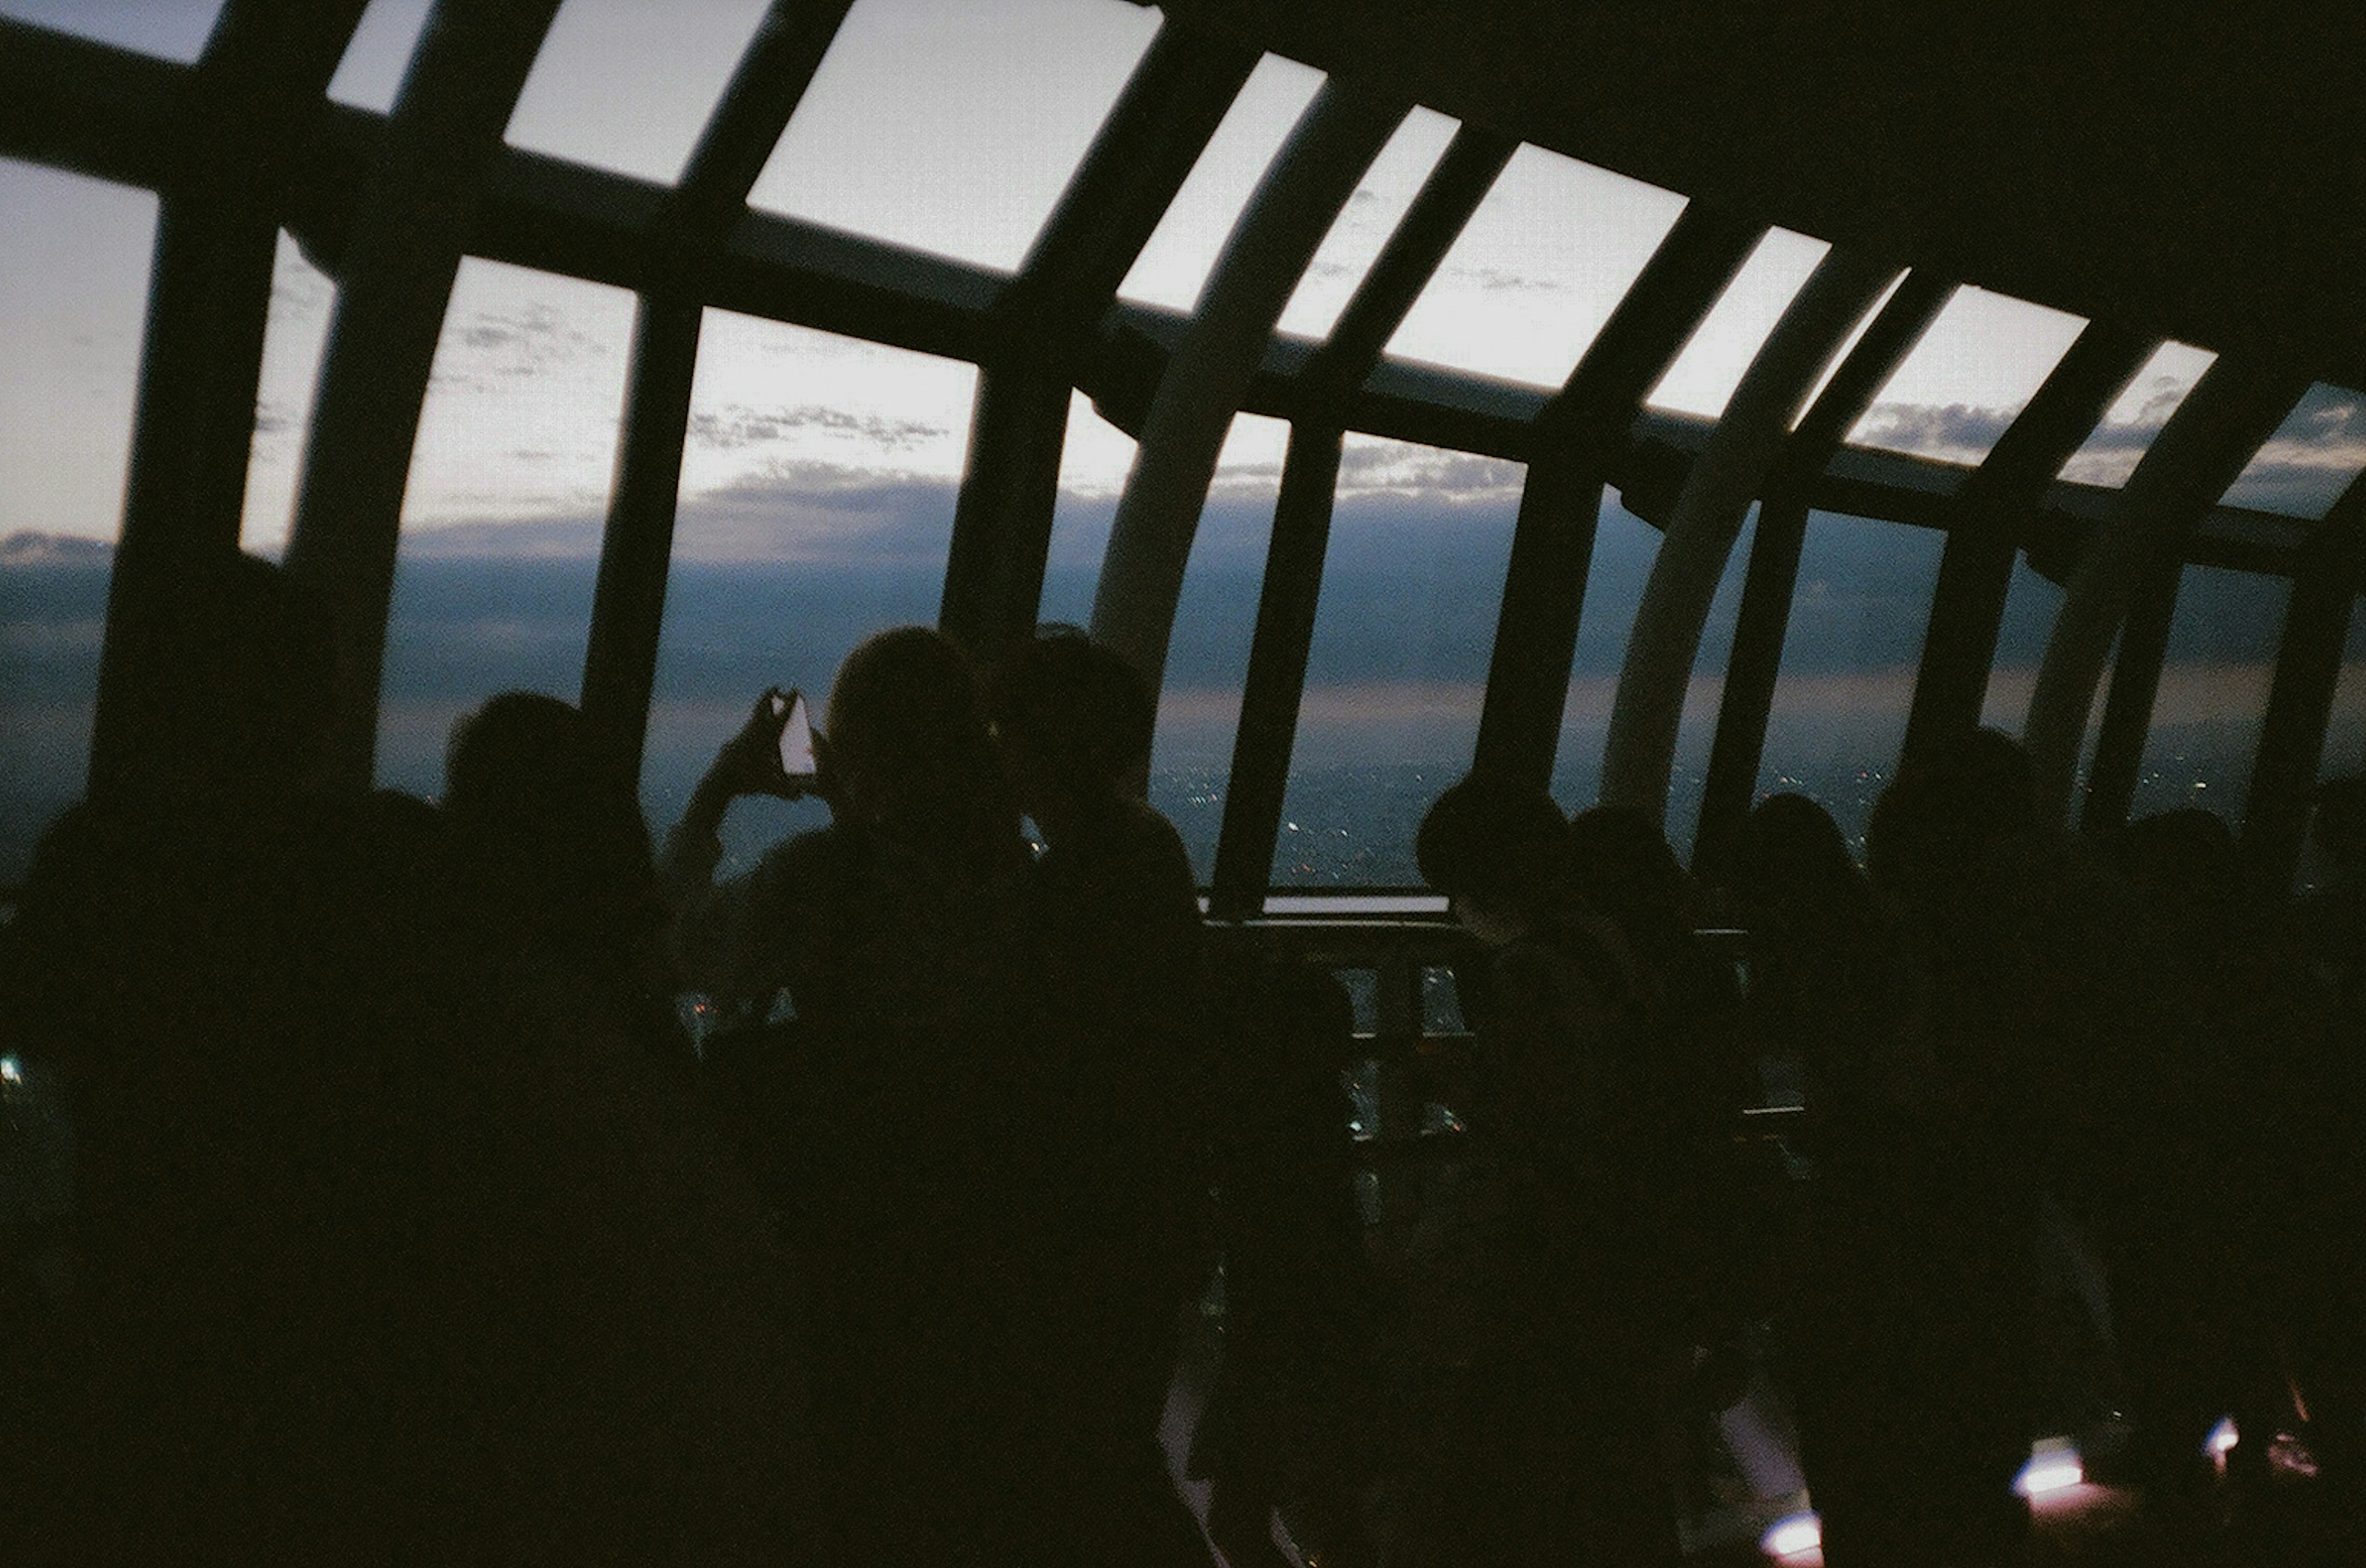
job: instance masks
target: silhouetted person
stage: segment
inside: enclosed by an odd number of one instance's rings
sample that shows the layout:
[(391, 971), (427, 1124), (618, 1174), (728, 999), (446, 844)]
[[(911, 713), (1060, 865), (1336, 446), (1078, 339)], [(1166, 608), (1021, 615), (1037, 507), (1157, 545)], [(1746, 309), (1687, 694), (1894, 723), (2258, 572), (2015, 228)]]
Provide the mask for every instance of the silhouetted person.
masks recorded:
[(1193, 1468), (1210, 1480), (1209, 1532), (1233, 1568), (1259, 1568), (1282, 1562), (1269, 1532), (1279, 1508), (1309, 1559), (1350, 1567), (1374, 1560), (1358, 1511), (1380, 1450), (1370, 1316), (1374, 1287), (1366, 1260), (1342, 1077), (1356, 1051), (1352, 1001), (1335, 976), (1304, 964), (1275, 960), (1246, 979), (1224, 1024), (1223, 1117), (1218, 1152), (1224, 1296), (1223, 1360), (1194, 1440)]
[(1684, 1312), (1665, 1207), (1682, 1159), (1653, 1111), (1640, 972), (1618, 931), (1576, 895), (1568, 825), (1540, 787), (1482, 773), (1449, 788), (1426, 814), (1415, 846), (1425, 880), (1448, 896), (1458, 920), (1494, 953), (1481, 997), (1474, 1097), (1466, 1120), (1501, 1189), (1494, 1218), (1481, 1224), (1479, 1268), (1496, 1277), (1475, 1285), (1488, 1307), (1470, 1332), (1469, 1381), (1459, 1408), (1441, 1414), (1424, 1507), (1429, 1516), (1407, 1526), (1412, 1562), (1482, 1563), (1563, 1562), (1582, 1551), (1616, 1562), (1658, 1562), (1675, 1553), (1673, 1495), (1658, 1460), (1660, 1375), (1672, 1349), (1664, 1325)]
[(1156, 1435), (1175, 1367), (1175, 1315), (1204, 1278), (1204, 1032), (1200, 1005), (1200, 915), (1191, 864), (1174, 827), (1143, 799), (1155, 709), (1144, 683), (1122, 657), (1078, 634), (1049, 632), (1013, 650), (996, 684), (993, 718), (1020, 806), (1041, 829), (1045, 847), (1031, 878), (1031, 994), (1038, 1028), (1018, 1072), (1027, 1089), (1030, 1162), (1009, 1197), (1031, 1229), (1024, 1286), (1041, 1296), (1042, 1342), (1011, 1403), (1032, 1425), (1013, 1457), (1032, 1469), (1012, 1489), (1040, 1487), (1031, 1554), (1045, 1562), (1206, 1562), (1205, 1543), (1169, 1481)]
[[(1008, 1359), (1030, 1348), (1024, 1319), (1042, 1308), (1010, 1290), (1004, 1179), (1026, 1146), (1011, 1082), (1020, 1053), (1024, 846), (967, 661), (936, 632), (912, 626), (880, 634), (855, 649), (839, 670), (817, 745), (817, 781), (785, 776), (776, 749), (784, 714), (767, 695), (708, 770), (666, 847), (665, 874), (677, 899), (676, 948), (690, 984), (761, 1008), (785, 986), (797, 1020), (770, 1041), (759, 1081), (759, 1160), (808, 1282), (817, 1446), (842, 1562), (896, 1563), (997, 1558), (995, 1491), (1008, 1389), (1022, 1375)], [(714, 884), (722, 815), (738, 795), (812, 791), (830, 802), (833, 824), (774, 846), (748, 874)]]
[(2317, 788), (2311, 827), (2326, 869), (2325, 882), (2302, 901), (2299, 925), (2322, 984), (2349, 1028), (2366, 1024), (2366, 774), (2326, 781)]

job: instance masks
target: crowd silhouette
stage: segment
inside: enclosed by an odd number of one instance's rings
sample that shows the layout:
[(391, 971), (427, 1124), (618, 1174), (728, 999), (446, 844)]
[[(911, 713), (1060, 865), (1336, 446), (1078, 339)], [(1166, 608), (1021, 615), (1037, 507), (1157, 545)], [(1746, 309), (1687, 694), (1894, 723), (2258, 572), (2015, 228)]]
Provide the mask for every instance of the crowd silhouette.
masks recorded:
[[(2176, 811), (2090, 841), (2051, 829), (2012, 741), (1974, 733), (1898, 778), (1877, 806), (1861, 871), (1829, 814), (1796, 794), (1765, 798), (1687, 874), (1645, 814), (1595, 807), (1571, 818), (1535, 784), (1478, 773), (1445, 791), (1420, 827), (1420, 869), (1470, 937), (1457, 1304), (1413, 1396), (1388, 1393), (1407, 1334), (1368, 1241), (1342, 1080), (1359, 1053), (1347, 995), (1327, 970), (1203, 933), (1189, 857), (1144, 796), (1154, 703), (1126, 662), (1078, 633), (1043, 631), (981, 671), (938, 633), (905, 627), (865, 641), (836, 674), (806, 775), (782, 767), (785, 694), (765, 694), (655, 846), (618, 748), (569, 704), (504, 694), (455, 729), (440, 802), (335, 790), (319, 768), (334, 655), (320, 619), (275, 569), (242, 558), (208, 597), (220, 607), (175, 718), (209, 754), (92, 795), (46, 836), (5, 954), (9, 1058), (63, 1079), (72, 1123), (72, 1215), (11, 1221), (0, 1452), (11, 1557), (26, 1562), (319, 1561), (1279, 1564), (1276, 1522), (1309, 1562), (1398, 1567), (1677, 1560), (1683, 1431), (1741, 1399), (1753, 1363), (1787, 1389), (1827, 1560), (1837, 1568), (2018, 1562), (2030, 1523), (2013, 1481), (2049, 1416), (2041, 1254), (2064, 1235), (2099, 1265), (2117, 1447), (2089, 1455), (2090, 1474), (2134, 1483), (2179, 1540), (2298, 1551), (2270, 1502), (2305, 1471), (2342, 1529), (2366, 1513), (2366, 781), (2326, 785), (2316, 818), (2327, 879), (2299, 905), (2260, 885), (2216, 818)], [(1183, 1342), (1219, 1269), (1225, 1337), (1187, 1465), (1208, 1493), (1195, 1519), (1160, 1439)], [(1774, 1235), (1790, 1184), (1744, 1130), (1767, 1061), (1796, 1064), (1806, 1104), (1786, 1141), (1812, 1178), (1797, 1235)], [(724, 875), (720, 829), (735, 800), (817, 795), (831, 819)], [(673, 1004), (688, 989), (731, 1026), (693, 1039)], [(1722, 920), (1748, 933), (1741, 968), (1697, 934)]]

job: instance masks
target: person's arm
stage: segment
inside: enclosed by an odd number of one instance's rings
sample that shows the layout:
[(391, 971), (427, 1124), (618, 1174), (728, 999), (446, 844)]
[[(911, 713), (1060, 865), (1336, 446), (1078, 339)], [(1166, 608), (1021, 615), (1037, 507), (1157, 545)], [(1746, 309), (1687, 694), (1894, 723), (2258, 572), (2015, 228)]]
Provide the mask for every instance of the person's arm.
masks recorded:
[(830, 798), (819, 776), (792, 776), (782, 770), (778, 749), (787, 694), (770, 690), (760, 697), (747, 722), (721, 749), (696, 785), (682, 818), (665, 837), (658, 870), (672, 910), (670, 946), (681, 980), (692, 988), (749, 995), (748, 943), (751, 906), (773, 901), (765, 892), (766, 868), (717, 884), (713, 875), (723, 855), (719, 829), (732, 802), (744, 795), (765, 795), (795, 800), (810, 794)]

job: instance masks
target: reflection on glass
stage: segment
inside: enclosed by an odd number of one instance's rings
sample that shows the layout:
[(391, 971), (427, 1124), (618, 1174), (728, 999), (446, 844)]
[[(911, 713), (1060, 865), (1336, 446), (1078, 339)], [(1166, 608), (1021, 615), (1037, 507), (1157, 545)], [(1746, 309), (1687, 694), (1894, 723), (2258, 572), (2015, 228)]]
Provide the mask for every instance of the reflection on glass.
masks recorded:
[(1346, 445), (1272, 873), (1275, 886), (1418, 886), (1414, 835), (1428, 804), (1470, 767), (1524, 470), (1516, 465), (1380, 438), (1353, 436)]
[(678, 177), (765, 10), (765, 0), (671, 0), (659, 6), (639, 0), (564, 0), (536, 56), (507, 129), (508, 143), (669, 185)]
[(1221, 248), (1259, 180), (1323, 82), (1321, 72), (1269, 54), (1256, 67), (1118, 290), (1121, 299), (1188, 311), (1193, 308)]
[(1016, 270), (1158, 25), (1157, 12), (1110, 0), (856, 0), (749, 197), (754, 206), (1002, 270)]
[(1196, 877), (1203, 886), (1211, 882), (1274, 508), (1287, 426), (1279, 420), (1237, 415), (1220, 457), (1218, 479), (1203, 509), (1187, 566), (1168, 652), (1153, 750), (1149, 802), (1175, 823), (1191, 857)]
[(1902, 745), (1944, 537), (1934, 531), (1819, 512), (1810, 513), (1778, 678), (1773, 696), (1757, 788), (1761, 795), (1784, 790), (1805, 794), (1829, 809), (1861, 857), (1865, 826)]
[(2084, 444), (2067, 460), (2058, 476), (2064, 479), (2115, 488), (2124, 483), (2149, 445), (2216, 355), (2209, 351), (2169, 341), (2159, 347), (2130, 383)]
[(1776, 227), (1763, 236), (1646, 401), (1653, 407), (1712, 417), (1720, 414), (1741, 378), (1788, 304), (1830, 248), (1828, 243)]
[(1665, 837), (1681, 860), (1690, 863), (1696, 836), (1707, 767), (1757, 517), (1754, 502), (1733, 547), (1706, 618), (1680, 718), (1665, 818)]
[(634, 309), (632, 295), (606, 286), (472, 259), (463, 261), (446, 312), (406, 490), (382, 683), (377, 767), (379, 784), (430, 797), (440, 791), (443, 754), (452, 722), (493, 694), (517, 688), (574, 700), (579, 692), (593, 581), (615, 450)]
[(1615, 491), (1606, 491), (1586, 586), (1551, 786), (1555, 800), (1572, 814), (1597, 802), (1608, 720), (1633, 621), (1662, 536), (1624, 508)]
[(1560, 386), (1676, 219), (1684, 202), (1677, 195), (1525, 144), (1510, 161), (1388, 346), (1390, 355), (1544, 386)]
[(2312, 520), (2319, 519), (2366, 466), (2366, 399), (2345, 388), (2317, 382), (2303, 396), (2288, 417), (2254, 457), (2223, 496), (2224, 504), (2274, 512)]
[(1072, 395), (1039, 611), (1040, 622), (1084, 626), (1089, 622), (1092, 603), (1118, 503), (1136, 449), (1132, 439), (1100, 417), (1088, 398), (1079, 391)]
[(2187, 807), (2207, 808), (2238, 829), (2291, 588), (2286, 578), (2202, 566), (2187, 566), (2182, 575), (2130, 817)]
[(2024, 556), (2015, 556), (1981, 715), (1982, 725), (2017, 737), (2021, 732), (2048, 639), (2065, 597), (2064, 589), (2031, 568)]
[(2003, 430), (2040, 386), (2087, 323), (2080, 318), (1966, 285), (1957, 288), (1848, 435), (1850, 444), (1970, 465), (1983, 459)]
[[(642, 777), (643, 807), (659, 832), (677, 818), (695, 781), (767, 686), (797, 687), (821, 705), (845, 654), (868, 635), (896, 626), (936, 623), (950, 539), (961, 447), (976, 381), (973, 367), (709, 309), (703, 330)], [(726, 870), (740, 869), (784, 832), (827, 820), (818, 802), (738, 802), (725, 823)]]
[(0, 159), (0, 885), (21, 880), (42, 827), (84, 790), (113, 545), (118, 536), (157, 202), (146, 192)]

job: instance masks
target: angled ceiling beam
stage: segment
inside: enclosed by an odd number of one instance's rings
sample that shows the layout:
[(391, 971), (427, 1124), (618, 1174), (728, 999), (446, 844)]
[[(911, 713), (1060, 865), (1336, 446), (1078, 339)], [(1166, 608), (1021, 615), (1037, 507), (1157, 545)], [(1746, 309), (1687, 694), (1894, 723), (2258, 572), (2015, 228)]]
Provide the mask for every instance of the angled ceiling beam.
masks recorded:
[(1763, 224), (1715, 204), (1688, 203), (1557, 393), (1536, 416), (1474, 754), (1474, 767), (1514, 773), (1542, 787), (1550, 783), (1605, 486), (1643, 399), (1665, 373), (1763, 233)]
[(1010, 284), (997, 298), (987, 325), (992, 350), (983, 354), (940, 612), (940, 629), (976, 657), (991, 659), (1011, 639), (1031, 635), (1038, 615), (1076, 367), (1120, 286), (1258, 61), (1257, 52), (1165, 24), (1130, 76)]
[(1763, 490), (1723, 686), (1692, 857), (1747, 814), (1755, 793), (1803, 548), (1814, 481), (1956, 290), (1951, 279), (1914, 271), (1899, 283), (1796, 427)]
[(175, 724), (205, 723), (224, 694), (188, 688), (207, 676), (194, 639), (203, 639), (208, 606), (201, 602), (203, 569), (237, 552), (278, 233), (277, 215), (296, 142), (358, 22), (362, 0), (300, 7), (256, 0), (230, 0), (190, 76), (175, 132), (177, 172), (158, 209), (122, 522), (102, 653), (91, 768), (92, 788), (102, 793), (152, 777), (157, 752), (198, 757), (212, 750), (171, 741)]
[(2087, 326), (1958, 491), (1933, 592), (1898, 771), (1919, 766), (1936, 748), (1977, 728), (1984, 705), (2015, 555), (2055, 478), (2155, 351), (2158, 340), (2096, 321)]
[(1364, 380), (1517, 146), (1506, 138), (1466, 125), (1458, 130), (1300, 378), (1313, 388), (1302, 400), (1307, 409), (1292, 424), (1269, 541), (1218, 844), (1210, 911), (1222, 919), (1257, 914), (1268, 886), (1307, 669), (1344, 441), (1344, 426), (1319, 412)]
[(1694, 466), (1673, 512), (1642, 595), (1615, 697), (1605, 749), (1602, 801), (1641, 810), (1656, 824), (1664, 818), (1680, 717), (1707, 614), (1749, 507), (1788, 434), (1790, 421), (1850, 330), (1896, 276), (1897, 268), (1836, 247), (1823, 258), (1783, 314), (1730, 396), (1707, 450)]
[[(2195, 528), (2310, 385), (2309, 374), (2282, 367), (2256, 366), (2222, 356), (2209, 367), (2148, 447), (2088, 544), (2056, 619), (2032, 698), (2022, 737), (2035, 773), (2041, 814), (2060, 820), (2068, 806), (2091, 703), (2131, 597), (2145, 573), (2163, 558), (2182, 560)], [(2141, 704), (2149, 721), (2149, 694)]]
[[(704, 305), (698, 296), (660, 275), (637, 299), (625, 400), (587, 642), (579, 702), (588, 719), (608, 737), (618, 766), (636, 781), (638, 777), (661, 632), (683, 453)], [(773, 0), (754, 34), (654, 226), (654, 243), (661, 254), (715, 248), (737, 217), (841, 24), (852, 0)]]
[(404, 493), (421, 410), (449, 295), (477, 218), (478, 197), (558, 0), (437, 0), (404, 79), (374, 166), (356, 204), (338, 274), (340, 284), (313, 404), (287, 565), (326, 605), (339, 642), (340, 684), (332, 723), (331, 775), (344, 787), (366, 788), (371, 781), (384, 647)]
[(1092, 633), (1129, 660), (1155, 692), (1159, 689), (1188, 556), (1222, 446), (1289, 297), (1363, 175), (1408, 111), (1408, 105), (1375, 99), (1335, 79), (1320, 88), (1238, 219), (1203, 288), (1189, 335), (1165, 367), (1115, 519), (1092, 611)]

